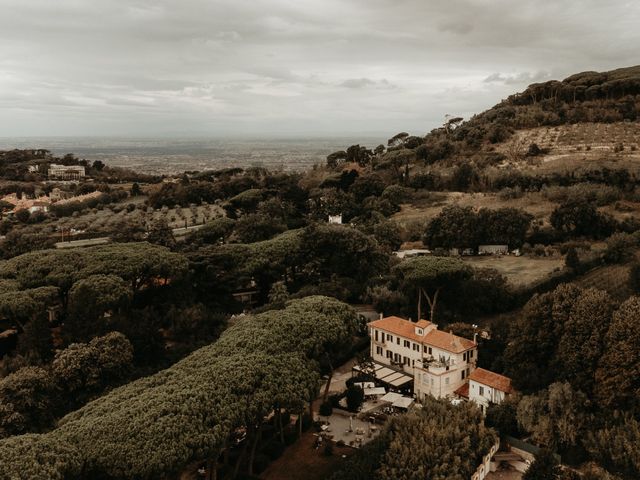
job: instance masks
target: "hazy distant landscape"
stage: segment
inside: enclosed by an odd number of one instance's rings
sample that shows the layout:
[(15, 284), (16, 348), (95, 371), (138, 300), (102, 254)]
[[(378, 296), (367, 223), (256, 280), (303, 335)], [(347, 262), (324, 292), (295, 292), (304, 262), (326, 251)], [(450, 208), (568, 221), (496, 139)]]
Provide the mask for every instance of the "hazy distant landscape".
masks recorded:
[(0, 150), (19, 148), (46, 148), (58, 157), (73, 152), (76, 156), (92, 161), (99, 160), (110, 166), (130, 168), (142, 173), (155, 174), (170, 174), (183, 171), (215, 169), (230, 167), (262, 166), (270, 169), (301, 170), (308, 168), (318, 163), (324, 163), (328, 154), (341, 148), (346, 144), (358, 143), (372, 145), (381, 143), (384, 139), (375, 137), (354, 138), (350, 137), (275, 139), (149, 138), (97, 137), (25, 137), (21, 138), (3, 137), (0, 141)]

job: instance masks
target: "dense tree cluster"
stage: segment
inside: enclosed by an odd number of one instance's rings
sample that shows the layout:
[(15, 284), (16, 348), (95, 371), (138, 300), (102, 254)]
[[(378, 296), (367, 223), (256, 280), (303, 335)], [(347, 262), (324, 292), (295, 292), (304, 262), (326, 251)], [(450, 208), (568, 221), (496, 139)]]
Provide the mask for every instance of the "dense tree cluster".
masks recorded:
[(435, 314), (438, 300), (440, 293), (443, 288), (454, 286), (471, 277), (472, 269), (462, 261), (457, 258), (449, 257), (422, 256), (406, 259), (396, 266), (396, 271), (400, 274), (405, 289), (412, 289), (417, 290), (417, 305), (418, 319), (422, 319), (422, 297), (427, 302), (429, 309), (429, 320), (435, 323)]
[(560, 286), (551, 292), (535, 296), (525, 307), (522, 315), (513, 326), (504, 356), (504, 364), (516, 387), (529, 395), (489, 410), (490, 423), (505, 433), (527, 432), (536, 443), (563, 454), (571, 462), (580, 462), (590, 455), (608, 469), (624, 478), (635, 478), (640, 472), (635, 416), (639, 410), (638, 398), (640, 387), (637, 360), (640, 356), (640, 332), (637, 320), (640, 313), (640, 299), (631, 297), (618, 306), (603, 290), (585, 289), (569, 284)]
[(386, 425), (378, 438), (362, 449), (349, 460), (343, 469), (332, 476), (331, 480), (354, 479), (429, 479), (470, 478), (486, 454), (497, 439), (496, 433), (485, 427), (478, 409), (471, 403), (454, 406), (448, 402), (427, 398), (423, 409), (391, 419)]
[(594, 204), (582, 199), (573, 199), (565, 202), (558, 206), (552, 213), (550, 217), (550, 224), (557, 230), (570, 237), (589, 236), (597, 238), (602, 238), (610, 235), (615, 227), (614, 222), (610, 217), (599, 212)]
[(103, 337), (97, 337), (86, 344), (73, 344), (56, 354), (52, 364), (46, 367), (25, 367), (5, 377), (0, 380), (0, 438), (30, 432), (41, 432), (51, 428), (55, 418), (76, 408), (108, 387), (119, 383), (128, 376), (133, 356), (133, 350), (128, 340), (121, 333), (113, 332)]
[(524, 243), (533, 218), (530, 214), (515, 208), (503, 208), (495, 210), (484, 208), (476, 211), (471, 207), (462, 207), (453, 205), (444, 208), (439, 214), (430, 221), (426, 228), (424, 239), (425, 244), (432, 248), (467, 248), (476, 249), (479, 244), (505, 244), (512, 248), (520, 247)]
[[(353, 333), (356, 323), (356, 315), (350, 307), (328, 298), (309, 297), (302, 300), (293, 301), (283, 310), (276, 310), (245, 318), (227, 330), (218, 342), (197, 351), (165, 371), (133, 382), (100, 398), (62, 419), (58, 428), (43, 436), (30, 438), (20, 445), (22, 449), (33, 450), (40, 448), (40, 444), (54, 438), (72, 447), (59, 463), (59, 469), (67, 469), (69, 464), (81, 464), (84, 477), (105, 475), (120, 478), (136, 478), (158, 476), (177, 471), (191, 461), (208, 457), (215, 461), (225, 448), (227, 439), (238, 426), (248, 430), (247, 464), (250, 470), (263, 419), (276, 408), (299, 412), (317, 393), (317, 361), (333, 345), (343, 344)], [(6, 476), (12, 471), (15, 478), (27, 478), (32, 468), (33, 456), (14, 456), (19, 450), (11, 439), (0, 442), (0, 457), (8, 460), (0, 465), (0, 475)]]
[[(505, 353), (505, 364), (518, 389), (528, 392), (533, 392), (557, 380), (567, 380), (576, 388), (588, 394), (592, 393), (597, 377), (596, 373), (604, 360), (615, 347), (605, 339), (611, 327), (615, 309), (615, 303), (606, 292), (594, 289), (583, 289), (571, 284), (563, 284), (551, 292), (535, 296), (525, 306), (522, 317), (515, 324), (511, 334), (512, 339)], [(616, 313), (615, 317), (622, 321), (633, 312), (625, 313), (627, 308), (623, 305)], [(600, 384), (594, 393), (600, 392), (606, 396), (613, 393), (609, 389), (605, 395), (602, 389), (604, 385)], [(620, 368), (619, 366), (607, 374), (612, 375)], [(634, 300), (629, 300), (628, 306), (634, 305)]]
[(203, 248), (190, 255), (199, 287), (208, 292), (215, 291), (226, 297), (235, 290), (244, 288), (253, 281), (258, 289), (260, 298), (265, 302), (273, 283), (283, 280), (289, 292), (305, 294), (322, 293), (345, 299), (357, 298), (364, 290), (373, 276), (381, 274), (387, 267), (387, 258), (373, 238), (350, 226), (319, 224), (312, 224), (304, 229), (287, 231), (269, 240), (246, 244), (227, 244)]
[[(147, 349), (159, 342), (160, 320), (181, 314), (176, 309), (186, 302), (191, 306), (197, 304), (187, 295), (180, 293), (188, 271), (187, 258), (162, 247), (145, 243), (129, 243), (108, 245), (75, 250), (48, 250), (28, 253), (0, 263), (0, 278), (10, 291), (0, 294), (0, 315), (6, 325), (18, 327), (18, 354), (26, 356), (29, 364), (50, 360), (52, 347), (48, 308), (57, 313), (55, 320), (63, 324), (62, 336), (66, 342), (85, 341), (113, 330), (123, 331), (136, 347), (136, 360), (145, 363), (152, 360)], [(168, 299), (161, 296), (154, 298), (158, 291), (173, 291), (175, 296)], [(159, 308), (161, 313), (150, 315), (148, 308)], [(173, 308), (162, 308), (169, 301)]]

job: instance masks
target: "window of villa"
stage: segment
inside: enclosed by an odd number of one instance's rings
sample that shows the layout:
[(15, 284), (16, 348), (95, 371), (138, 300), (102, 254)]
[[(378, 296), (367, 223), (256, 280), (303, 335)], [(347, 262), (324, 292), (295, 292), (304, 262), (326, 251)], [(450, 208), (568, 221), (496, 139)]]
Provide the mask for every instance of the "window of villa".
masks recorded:
[(450, 381), (449, 377), (446, 377), (445, 380), (445, 384), (448, 385), (449, 385), (449, 379)]
[(410, 347), (410, 342), (406, 340), (404, 340), (404, 347)]
[(479, 395), (483, 396), (484, 394), (484, 388), (483, 386), (479, 386)]
[(376, 329), (375, 332), (375, 341), (378, 341), (379, 339), (378, 335), (378, 331)]
[(382, 355), (383, 354), (383, 350), (382, 347), (378, 346), (376, 348), (376, 352), (378, 355)]

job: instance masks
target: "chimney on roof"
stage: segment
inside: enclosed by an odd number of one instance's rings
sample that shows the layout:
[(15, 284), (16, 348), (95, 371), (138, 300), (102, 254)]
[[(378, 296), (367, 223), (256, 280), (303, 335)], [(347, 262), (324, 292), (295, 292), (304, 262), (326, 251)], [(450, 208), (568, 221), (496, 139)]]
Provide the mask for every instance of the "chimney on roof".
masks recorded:
[(382, 320), (383, 318), (383, 313), (381, 313), (383, 312), (379, 313), (379, 319)]

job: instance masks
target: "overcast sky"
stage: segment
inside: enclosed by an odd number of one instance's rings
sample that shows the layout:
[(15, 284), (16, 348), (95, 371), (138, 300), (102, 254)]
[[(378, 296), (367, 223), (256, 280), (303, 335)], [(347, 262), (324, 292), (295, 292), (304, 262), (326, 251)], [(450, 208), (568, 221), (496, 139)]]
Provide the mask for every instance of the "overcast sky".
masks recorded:
[(163, 135), (229, 135), (274, 136), (380, 134), (389, 135), (401, 130), (421, 135), (442, 122), (445, 113), (469, 117), (532, 83), (587, 70), (602, 70), (640, 64), (640, 2), (611, 0), (312, 0), (0, 0), (0, 136)]

